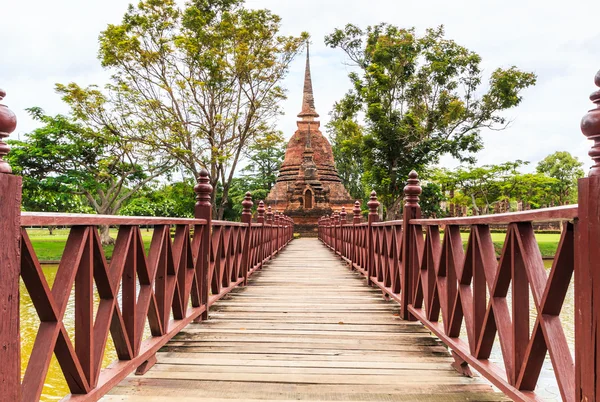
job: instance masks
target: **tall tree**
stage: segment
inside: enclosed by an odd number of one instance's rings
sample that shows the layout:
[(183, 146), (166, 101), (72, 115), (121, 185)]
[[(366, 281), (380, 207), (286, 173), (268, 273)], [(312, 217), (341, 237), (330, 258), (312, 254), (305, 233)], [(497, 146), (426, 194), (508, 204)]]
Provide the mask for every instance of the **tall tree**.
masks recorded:
[(336, 103), (330, 115), (331, 119), (327, 125), (327, 129), (332, 146), (335, 163), (341, 180), (353, 199), (366, 199), (367, 194), (363, 181), (364, 166), (363, 162), (364, 148), (364, 132), (363, 127), (356, 122), (357, 112), (357, 104), (348, 99), (344, 99)]
[[(65, 185), (52, 176), (40, 177), (34, 177), (23, 175), (23, 170), (19, 163), (22, 156), (17, 155), (15, 158), (11, 154), (7, 157), (13, 168), (13, 173), (23, 176), (22, 189), (22, 202), (21, 206), (23, 211), (40, 212), (81, 213), (89, 213), (94, 211), (82, 196), (76, 194), (76, 188), (71, 185)], [(47, 227), (50, 235), (52, 235), (56, 226), (51, 225)]]
[[(192, 0), (180, 9), (174, 0), (141, 0), (136, 7), (131, 5), (119, 25), (110, 25), (101, 33), (99, 59), (113, 73), (111, 84), (107, 86), (103, 100), (95, 92), (96, 88), (81, 88), (75, 84), (57, 87), (65, 99), (85, 118), (129, 132), (139, 142), (149, 145), (157, 152), (164, 153), (180, 163), (196, 178), (201, 167), (208, 167), (213, 187), (222, 191), (219, 197), (222, 201), (215, 210), (217, 217), (222, 217), (233, 178), (244, 151), (256, 135), (273, 129), (274, 117), (280, 114), (280, 105), (285, 96), (281, 83), (288, 70), (288, 66), (308, 38), (307, 33), (297, 37), (279, 35), (280, 18), (267, 10), (250, 10), (243, 8), (243, 0)], [(213, 202), (218, 197), (214, 191)]]
[[(169, 163), (137, 154), (131, 144), (124, 141), (122, 137), (107, 130), (99, 132), (85, 127), (62, 115), (48, 116), (39, 108), (31, 108), (27, 110), (35, 120), (43, 124), (43, 126), (26, 135), (23, 141), (11, 141), (10, 163), (26, 178), (26, 182), (31, 181), (40, 183), (40, 190), (49, 189), (64, 196), (75, 194), (83, 196), (96, 213), (112, 215), (117, 213), (121, 206), (145, 185), (166, 172), (172, 167)], [(107, 226), (101, 229), (101, 239), (104, 244), (112, 243)]]
[[(284, 140), (282, 133), (278, 131), (264, 133), (255, 139), (246, 152), (245, 156), (248, 163), (242, 170), (245, 179), (249, 182), (249, 186), (254, 190), (260, 189), (265, 194), (260, 198), (264, 199), (268, 193), (275, 184), (285, 153)], [(260, 196), (255, 194), (255, 199)]]
[(576, 202), (577, 194), (577, 179), (584, 177), (583, 163), (566, 151), (559, 151), (545, 157), (537, 166), (537, 171), (557, 180), (554, 185), (557, 198), (556, 202), (560, 205), (568, 204), (572, 202)]
[(437, 162), (441, 155), (449, 154), (463, 162), (474, 162), (473, 154), (483, 147), (479, 130), (486, 128), (499, 129), (505, 128), (507, 122), (500, 112), (518, 105), (521, 101), (521, 91), (536, 82), (535, 74), (520, 71), (515, 67), (494, 70), (489, 78), (487, 91), (482, 85), (481, 59), (479, 55), (445, 37), (443, 27), (428, 29), (423, 36), (418, 36), (414, 28), (404, 29), (388, 24), (381, 24), (363, 29), (350, 24), (343, 29), (337, 29), (325, 38), (326, 45), (343, 50), (357, 70), (349, 75), (352, 85), (343, 102), (356, 103), (355, 109), (364, 112), (365, 130), (364, 147), (367, 151), (364, 158), (365, 179), (371, 187), (376, 189), (387, 210), (388, 219), (395, 217), (399, 211), (403, 184), (411, 169), (421, 170)]
[(557, 180), (542, 173), (528, 173), (526, 174), (519, 174), (515, 175), (513, 183), (510, 184), (512, 198), (522, 202), (524, 209), (535, 209), (550, 206), (556, 202), (556, 194), (554, 190), (558, 188), (556, 185)]

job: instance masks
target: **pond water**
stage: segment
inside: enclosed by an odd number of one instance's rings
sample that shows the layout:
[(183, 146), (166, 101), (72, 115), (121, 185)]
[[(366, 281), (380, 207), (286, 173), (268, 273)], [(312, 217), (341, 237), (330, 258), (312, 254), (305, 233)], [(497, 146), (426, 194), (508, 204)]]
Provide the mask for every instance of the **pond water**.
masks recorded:
[[(22, 363), (21, 361), (22, 375), (24, 375), (34, 343), (40, 322), (36, 311), (24, 283), (21, 280), (20, 289), (21, 347)], [(41, 401), (57, 401), (70, 392), (63, 376), (58, 362), (55, 356), (53, 355), (43, 390)], [(74, 294), (72, 291), (65, 315), (65, 327), (73, 340), (74, 328)], [(43, 265), (42, 269), (50, 287), (53, 285), (56, 275), (58, 269), (58, 265)], [(116, 354), (112, 340), (109, 335), (108, 346), (108, 352), (104, 357), (103, 368), (116, 359)], [(95, 298), (96, 307), (99, 302), (99, 298), (96, 293)]]
[[(40, 322), (27, 290), (21, 281), (21, 296), (20, 300), (21, 326), (22, 370), (23, 375), (28, 362)], [(69, 391), (56, 358), (53, 356), (43, 390), (41, 401), (57, 401), (66, 395)], [(571, 283), (561, 315), (566, 336), (572, 349), (574, 338), (574, 306), (573, 287)], [(551, 400), (560, 400), (557, 387), (552, 372), (552, 367), (547, 356), (539, 387), (545, 397)], [(73, 292), (66, 312), (64, 321), (67, 330), (73, 340), (74, 324), (74, 303)], [(116, 360), (116, 355), (111, 337), (109, 336), (107, 347), (103, 362), (103, 368)], [(53, 284), (58, 267), (57, 265), (44, 265), (43, 270), (50, 287)], [(496, 343), (490, 360), (502, 365), (502, 360), (498, 343)], [(536, 313), (532, 299), (530, 303), (531, 311), (531, 326), (535, 321)], [(545, 261), (547, 270), (551, 267), (551, 261)], [(100, 300), (96, 293), (95, 304)]]
[[(539, 380), (537, 385), (536, 392), (546, 401), (561, 401), (559, 389), (555, 377), (549, 354), (547, 353)], [(571, 280), (560, 315), (563, 329), (572, 355), (574, 355), (574, 293), (573, 280)], [(497, 334), (496, 339), (489, 360), (504, 368), (504, 365)], [(531, 291), (530, 292), (530, 334), (537, 317), (537, 313)], [(543, 260), (548, 274), (552, 265), (552, 260)], [(511, 301), (510, 299), (511, 289), (509, 289), (507, 300), (509, 307), (509, 311), (511, 311)], [(466, 332), (463, 325), (461, 336), (465, 339), (467, 338)]]

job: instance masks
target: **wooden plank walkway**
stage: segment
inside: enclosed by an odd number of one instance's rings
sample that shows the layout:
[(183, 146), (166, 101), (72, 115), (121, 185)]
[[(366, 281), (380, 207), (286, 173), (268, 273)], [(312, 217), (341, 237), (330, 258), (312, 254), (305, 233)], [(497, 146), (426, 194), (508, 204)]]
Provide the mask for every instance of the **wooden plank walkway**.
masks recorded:
[(446, 348), (420, 324), (402, 321), (397, 318), (397, 304), (383, 300), (380, 291), (367, 287), (362, 278), (351, 271), (329, 250), (316, 239), (299, 239), (293, 241), (277, 258), (252, 277), (249, 286), (238, 290), (216, 303), (211, 309), (209, 321), (190, 325), (157, 353), (158, 363), (144, 376), (131, 375), (105, 397), (104, 401), (154, 402), (159, 401), (229, 401), (233, 400), (290, 401), (294, 400), (325, 401), (498, 401), (507, 399), (481, 380), (462, 377), (449, 366), (452, 361)]

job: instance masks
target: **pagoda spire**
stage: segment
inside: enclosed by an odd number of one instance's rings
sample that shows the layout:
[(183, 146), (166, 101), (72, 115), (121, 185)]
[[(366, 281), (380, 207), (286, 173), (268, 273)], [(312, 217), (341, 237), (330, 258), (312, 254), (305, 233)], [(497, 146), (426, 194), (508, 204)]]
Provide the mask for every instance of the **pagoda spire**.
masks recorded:
[(320, 115), (315, 111), (314, 100), (310, 68), (309, 44), (307, 41), (306, 67), (305, 70), (305, 76), (303, 94), (303, 98), (302, 109), (298, 116), (304, 120), (312, 121)]

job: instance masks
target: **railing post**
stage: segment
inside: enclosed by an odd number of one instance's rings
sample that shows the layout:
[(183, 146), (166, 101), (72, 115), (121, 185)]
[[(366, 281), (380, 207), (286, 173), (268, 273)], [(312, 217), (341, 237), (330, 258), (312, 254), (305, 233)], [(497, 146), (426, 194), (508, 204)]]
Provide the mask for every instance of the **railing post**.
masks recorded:
[(268, 237), (267, 235), (268, 240), (268, 244), (267, 251), (268, 249), (268, 254), (267, 258), (270, 259), (274, 253), (274, 249), (273, 238), (274, 234), (273, 223), (273, 214), (271, 206), (269, 205), (267, 209), (266, 217), (266, 221), (267, 225), (269, 225), (267, 229)]
[(330, 247), (331, 247), (331, 237), (330, 220), (329, 215), (325, 215), (324, 223), (325, 223), (325, 241), (327, 246)]
[(323, 240), (322, 235), (322, 225), (323, 217), (320, 217), (318, 221), (318, 239)]
[(204, 228), (202, 234), (200, 249), (196, 263), (196, 271), (197, 279), (200, 283), (200, 288), (201, 304), (206, 307), (205, 312), (195, 321), (199, 321), (208, 319), (208, 312), (209, 308), (208, 303), (209, 290), (211, 286), (209, 282), (210, 257), (211, 247), (212, 213), (211, 196), (213, 189), (210, 183), (209, 175), (207, 169), (202, 169), (197, 180), (197, 185), (193, 188), (196, 194), (195, 219), (205, 219), (207, 223)]
[(401, 318), (405, 320), (415, 320), (408, 310), (408, 306), (412, 303), (413, 298), (414, 284), (419, 271), (417, 254), (415, 254), (416, 244), (416, 236), (420, 235), (414, 231), (409, 222), (412, 219), (417, 219), (421, 217), (421, 210), (419, 204), (419, 196), (422, 191), (419, 182), (417, 173), (414, 171), (410, 171), (408, 182), (404, 189), (404, 202), (402, 237), (402, 245), (401, 280), (401, 297), (402, 301), (401, 305), (400, 314)]
[(278, 211), (275, 211), (274, 214), (273, 221), (274, 219), (275, 235), (275, 253), (276, 255), (279, 251), (280, 245), (280, 226), (279, 228), (280, 222), (280, 216)]
[(345, 209), (345, 207), (342, 207), (340, 214), (340, 255), (347, 258), (346, 251), (346, 245), (345, 241), (346, 231), (348, 229), (343, 226), (347, 223), (347, 213)]
[(261, 270), (265, 257), (266, 240), (265, 238), (266, 234), (265, 227), (265, 206), (264, 201), (261, 200), (258, 205), (257, 210), (257, 222), (260, 226), (260, 235), (258, 240), (260, 245), (258, 253), (259, 254), (257, 260)]
[[(14, 176), (8, 163), (2, 159), (9, 153), (10, 148), (3, 140), (16, 129), (16, 115), (4, 105), (0, 105), (0, 233), (2, 237), (0, 248), (0, 360), (0, 401), (21, 401), (20, 368), (20, 327), (19, 302), (20, 250), (20, 216), (22, 181), (21, 177)], [(0, 102), (7, 94), (0, 88)]]
[(289, 243), (292, 239), (293, 241), (293, 235), (294, 231), (293, 226), (294, 228), (293, 222), (291, 217), (286, 217), (288, 226), (288, 234), (287, 236), (288, 238), (286, 243)]
[(372, 224), (379, 221), (379, 216), (377, 210), (380, 204), (377, 199), (377, 195), (375, 191), (372, 191), (370, 195), (370, 199), (367, 205), (369, 210), (368, 217), (367, 245), (367, 267), (366, 271), (367, 275), (367, 284), (372, 285), (371, 275), (373, 275), (375, 267), (374, 256), (374, 240), (373, 229)]
[(339, 232), (338, 228), (340, 220), (339, 218), (339, 214), (336, 210), (336, 212), (334, 212), (332, 216), (333, 234), (333, 247), (335, 254), (338, 254), (339, 246)]
[[(579, 179), (578, 186), (578, 221), (576, 225), (576, 251), (574, 291), (575, 297), (575, 401), (596, 401), (600, 396), (600, 327), (598, 323), (600, 319), (600, 300), (598, 296), (600, 287), (600, 131), (600, 90), (596, 90), (590, 97), (596, 108), (589, 111), (581, 121), (581, 130), (586, 137), (594, 142), (589, 154), (595, 163), (586, 178)], [(595, 84), (600, 88), (600, 70), (595, 77)]]
[(252, 225), (252, 210), (253, 204), (251, 192), (247, 192), (244, 199), (242, 203), (243, 210), (241, 216), (241, 222), (247, 224), (246, 233), (244, 239), (242, 257), (242, 261), (243, 279), (244, 277), (243, 285), (246, 286), (248, 277), (250, 258), (250, 244)]
[(350, 258), (351, 262), (351, 267), (354, 271), (354, 264), (358, 262), (358, 253), (359, 247), (358, 243), (359, 239), (359, 230), (357, 226), (361, 223), (361, 212), (360, 201), (356, 200), (354, 205), (353, 212), (353, 221), (352, 232), (350, 241), (351, 243), (351, 254)]

